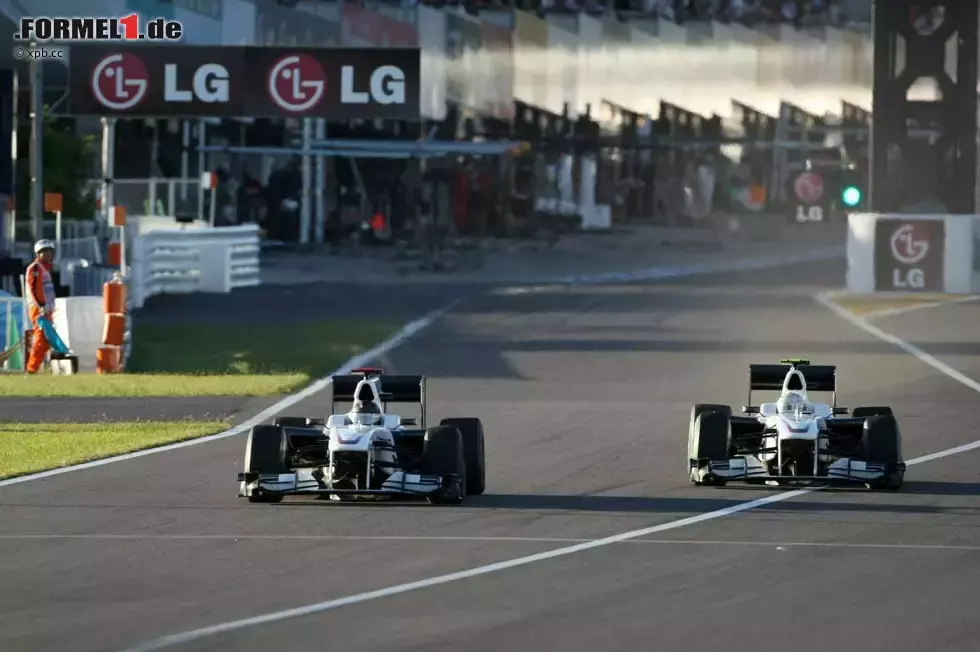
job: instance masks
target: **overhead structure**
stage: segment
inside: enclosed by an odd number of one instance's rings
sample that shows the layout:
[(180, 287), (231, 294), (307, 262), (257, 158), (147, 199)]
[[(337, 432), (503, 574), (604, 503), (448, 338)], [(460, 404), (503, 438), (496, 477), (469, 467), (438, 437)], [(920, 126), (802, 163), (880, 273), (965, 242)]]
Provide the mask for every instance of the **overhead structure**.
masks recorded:
[[(974, 213), (976, 204), (978, 24), (978, 0), (875, 0), (873, 10), (873, 41), (874, 47), (871, 178), (869, 197), (869, 210), (882, 213), (918, 210), (916, 206), (932, 206), (953, 213)], [(933, 99), (912, 98), (913, 83), (931, 80), (936, 91)], [(939, 131), (938, 139), (915, 138), (909, 132), (914, 129)]]
[(862, 107), (842, 99), (841, 116), (841, 122), (843, 143), (849, 152), (854, 152), (857, 156), (859, 151), (868, 145), (870, 128), (872, 123), (872, 116), (871, 112)]
[[(324, 135), (323, 120), (376, 119), (415, 121), (420, 119), (421, 51), (417, 48), (356, 48), (213, 46), (164, 46), (122, 44), (72, 45), (69, 103), (73, 114), (102, 116), (104, 126), (103, 144), (104, 206), (111, 206), (116, 118), (290, 118), (302, 120), (302, 148), (225, 148), (213, 151), (301, 154), (304, 189), (300, 199), (300, 243), (308, 243), (313, 210), (324, 211), (323, 201), (313, 202), (313, 157), (339, 155), (359, 157), (411, 157), (412, 151), (390, 152), (350, 147), (314, 148), (311, 143)], [(322, 196), (323, 164), (318, 159), (316, 196)], [(199, 132), (199, 157), (207, 151), (203, 127)], [(322, 234), (323, 217), (319, 213), (314, 235)], [(203, 187), (198, 192), (199, 213), (204, 208)], [(417, 155), (433, 155), (427, 151)]]
[(740, 126), (746, 137), (753, 140), (771, 142), (775, 140), (776, 128), (778, 121), (777, 117), (766, 113), (754, 107), (732, 98), (732, 119)]

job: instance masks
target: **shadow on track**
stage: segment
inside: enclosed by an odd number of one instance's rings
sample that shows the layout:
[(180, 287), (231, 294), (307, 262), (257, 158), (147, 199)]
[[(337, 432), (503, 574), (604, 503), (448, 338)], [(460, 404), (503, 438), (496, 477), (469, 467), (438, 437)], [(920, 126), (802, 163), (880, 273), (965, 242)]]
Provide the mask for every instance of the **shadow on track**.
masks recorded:
[[(41, 504), (0, 502), (0, 508), (63, 509), (172, 509), (233, 510), (252, 509), (273, 510), (305, 507), (324, 509), (446, 509), (450, 510), (489, 509), (541, 511), (651, 513), (663, 512), (710, 512), (740, 505), (765, 495), (773, 495), (806, 487), (770, 487), (733, 484), (726, 487), (698, 489), (704, 492), (703, 497), (603, 496), (552, 494), (487, 494), (469, 497), (462, 506), (433, 506), (422, 500), (397, 500), (342, 502), (306, 497), (291, 496), (277, 505), (250, 505), (243, 500), (232, 504), (171, 503), (167, 504), (142, 504), (121, 502), (110, 504), (45, 503)], [(946, 511), (963, 512), (963, 506), (912, 505), (893, 502), (905, 495), (920, 496), (980, 496), (980, 482), (948, 482), (908, 481), (899, 492), (870, 491), (860, 487), (838, 486), (822, 487), (813, 496), (887, 498), (892, 502), (884, 504), (857, 502), (830, 502), (810, 500), (793, 500), (761, 506), (756, 509), (783, 512), (888, 512), (917, 514), (940, 514)], [(737, 495), (747, 491), (757, 495), (742, 498)]]
[(905, 494), (924, 495), (965, 496), (980, 496), (980, 483), (966, 483), (923, 481), (906, 481), (901, 493)]
[[(423, 502), (405, 501), (391, 501), (353, 504), (319, 500), (287, 500), (274, 508), (306, 507), (363, 509), (403, 509), (407, 508), (473, 510), (493, 509), (507, 511), (611, 513), (676, 513), (680, 514), (710, 512), (730, 508), (750, 501), (725, 497), (731, 489), (706, 490), (715, 493), (713, 497), (695, 498), (668, 498), (624, 496), (497, 494), (470, 497), (459, 507), (434, 507)], [(826, 513), (841, 512), (858, 513), (863, 512), (909, 514), (933, 514), (975, 512), (980, 516), (980, 508), (966, 508), (959, 506), (916, 505), (895, 503), (831, 502), (792, 500), (757, 507), (756, 511), (787, 513)], [(850, 494), (885, 497), (897, 500), (903, 493), (930, 494), (928, 490), (891, 493), (871, 492), (865, 489), (823, 489), (820, 493)], [(774, 488), (773, 493), (788, 490)], [(973, 492), (980, 496), (980, 487)], [(970, 495), (968, 491), (956, 495)], [(757, 493), (761, 488), (753, 487)]]
[[(709, 512), (736, 506), (748, 501), (728, 499), (721, 496), (709, 498), (671, 498), (592, 496), (534, 495), (486, 495), (469, 499), (465, 504), (465, 508), (486, 508), (516, 510), (650, 513), (667, 512)], [(857, 502), (842, 503), (799, 500), (793, 500), (760, 506), (756, 510), (785, 513), (870, 512), (922, 514), (939, 514), (948, 510), (944, 507), (931, 505), (889, 504), (877, 504)], [(845, 490), (845, 493), (864, 493), (874, 496), (899, 496), (900, 494), (882, 494), (859, 490)], [(963, 507), (956, 507), (949, 510), (962, 514)], [(728, 488), (718, 490), (718, 494), (723, 494)], [(976, 510), (980, 515), (980, 506)]]
[[(243, 501), (233, 504), (137, 504), (121, 502), (112, 504), (87, 504), (53, 503), (37, 504), (0, 502), (0, 508), (65, 509), (159, 509), (239, 511), (243, 509), (276, 510), (295, 508), (339, 509), (343, 510), (384, 509), (466, 510), (481, 509), (614, 513), (695, 513), (716, 511), (743, 504), (759, 497), (740, 499), (736, 495), (744, 491), (773, 495), (802, 487), (785, 488), (732, 485), (724, 488), (704, 488), (704, 497), (596, 496), (588, 495), (520, 494), (487, 494), (469, 497), (462, 506), (432, 506), (421, 500), (401, 500), (342, 502), (306, 497), (289, 497), (278, 505), (249, 505)], [(940, 514), (948, 511), (962, 514), (965, 509), (980, 512), (980, 505), (975, 509), (958, 506), (916, 505), (898, 503), (903, 495), (926, 496), (980, 496), (980, 483), (962, 483), (918, 481), (907, 483), (899, 492), (874, 492), (858, 487), (822, 487), (816, 495), (835, 497), (847, 496), (890, 499), (888, 503), (853, 502), (835, 502), (797, 499), (760, 506), (755, 509), (782, 512), (862, 512)]]
[[(667, 340), (645, 339), (597, 339), (581, 338), (553, 339), (540, 339), (500, 342), (497, 346), (509, 352), (659, 352), (679, 354), (684, 353), (756, 353), (762, 356), (773, 356), (773, 343), (768, 341), (728, 340), (705, 340), (701, 341), (673, 339)], [(797, 350), (804, 350), (811, 353), (838, 357), (847, 353), (907, 355), (904, 351), (886, 342), (847, 341), (818, 341), (796, 340), (791, 344)], [(980, 345), (969, 343), (949, 343), (930, 344), (929, 349), (934, 354), (965, 355), (980, 355)], [(458, 339), (452, 343), (457, 345), (477, 346), (482, 341)]]

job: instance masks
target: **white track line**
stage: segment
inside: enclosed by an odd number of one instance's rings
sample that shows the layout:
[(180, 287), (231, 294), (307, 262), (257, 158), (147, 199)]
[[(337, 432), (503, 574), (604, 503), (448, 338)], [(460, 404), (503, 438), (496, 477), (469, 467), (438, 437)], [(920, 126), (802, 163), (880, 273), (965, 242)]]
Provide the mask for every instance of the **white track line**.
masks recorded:
[[(135, 541), (190, 540), (245, 541), (375, 541), (441, 542), (532, 543), (582, 543), (596, 541), (588, 538), (460, 536), (351, 536), (305, 535), (104, 535), (44, 534), (40, 535), (0, 535), (0, 540), (130, 540)], [(664, 539), (633, 539), (620, 542), (625, 544), (735, 546), (845, 548), (893, 549), (900, 550), (937, 550), (980, 551), (980, 545), (910, 544), (887, 544), (820, 542), (748, 541)]]
[(160, 638), (126, 649), (125, 652), (146, 652), (191, 642), (207, 637), (255, 626), (318, 613), (383, 598), (540, 562), (610, 545), (723, 517), (806, 494), (811, 489), (803, 489), (775, 495), (682, 519), (552, 550), (395, 586), (234, 621), (227, 622)]
[[(877, 310), (862, 313), (858, 318), (867, 321), (880, 318), (900, 315), (915, 311), (951, 305), (957, 305), (980, 300), (980, 295), (972, 295), (953, 299), (919, 304), (905, 307)], [(848, 296), (847, 293), (828, 293), (820, 296), (831, 301), (838, 297)], [(858, 316), (851, 312), (852, 316)]]
[[(390, 597), (410, 592), (562, 557), (720, 518), (798, 497), (820, 489), (815, 487), (778, 494), (678, 520), (526, 556), (367, 592), (205, 627), (159, 638), (128, 648), (122, 652), (148, 652), (194, 641), (215, 635), (337, 609), (342, 607)], [(980, 384), (910, 344), (873, 326), (836, 305), (824, 295), (817, 295), (816, 300), (846, 320), (873, 335), (893, 344), (946, 375), (980, 392)], [(980, 448), (980, 440), (906, 461), (909, 466), (920, 464)]]
[[(142, 450), (74, 465), (8, 479), (0, 481), (0, 488), (105, 465), (159, 453), (202, 444), (239, 435), (276, 416), (284, 410), (330, 386), (332, 379), (328, 377), (315, 381), (301, 391), (283, 398), (268, 408), (242, 423), (220, 433), (167, 445)], [(426, 328), (455, 305), (455, 302), (409, 323), (388, 339), (380, 343), (373, 348), (348, 360), (343, 366), (334, 371), (331, 375), (348, 373), (352, 369), (363, 365), (394, 348)]]
[(891, 334), (886, 332), (848, 311), (834, 302), (825, 292), (814, 296), (815, 300), (855, 326), (874, 336), (898, 347), (916, 358), (922, 362), (931, 366), (945, 375), (954, 379), (975, 391), (980, 392), (980, 383), (970, 378), (921, 349)]

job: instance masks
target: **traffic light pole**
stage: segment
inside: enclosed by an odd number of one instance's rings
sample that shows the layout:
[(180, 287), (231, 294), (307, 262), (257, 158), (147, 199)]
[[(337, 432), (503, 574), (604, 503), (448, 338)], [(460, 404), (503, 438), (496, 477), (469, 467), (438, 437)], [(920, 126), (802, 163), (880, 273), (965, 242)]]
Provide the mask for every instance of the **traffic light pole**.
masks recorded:
[[(915, 211), (917, 205), (943, 203), (946, 211), (954, 213), (974, 213), (976, 204), (977, 142), (978, 0), (958, 0), (940, 7), (935, 0), (873, 0), (873, 31), (874, 55), (869, 207), (874, 212)], [(919, 79), (935, 80), (938, 91), (934, 100), (913, 100), (909, 98), (910, 87)], [(913, 129), (936, 129), (940, 135), (934, 142), (917, 138), (911, 133)], [(946, 73), (955, 61), (955, 75)], [(951, 40), (956, 49), (945, 47)]]

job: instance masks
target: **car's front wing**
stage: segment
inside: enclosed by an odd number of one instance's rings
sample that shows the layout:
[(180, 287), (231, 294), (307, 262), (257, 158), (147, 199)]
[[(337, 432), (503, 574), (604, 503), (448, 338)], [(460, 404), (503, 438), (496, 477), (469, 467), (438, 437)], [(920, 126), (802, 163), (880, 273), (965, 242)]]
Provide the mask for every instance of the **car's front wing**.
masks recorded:
[[(725, 480), (802, 481), (834, 481), (850, 483), (866, 483), (884, 478), (895, 470), (895, 465), (891, 464), (869, 462), (847, 458), (836, 459), (827, 469), (826, 475), (816, 476), (807, 476), (771, 475), (766, 465), (753, 455), (745, 455), (722, 460), (690, 460), (691, 471)], [(900, 470), (904, 470), (904, 464), (899, 464)]]
[(450, 475), (446, 476), (415, 474), (398, 471), (394, 473), (377, 489), (359, 489), (335, 488), (315, 477), (312, 469), (301, 468), (289, 473), (274, 475), (247, 473), (238, 473), (238, 479), (240, 483), (239, 497), (248, 497), (255, 493), (271, 495), (326, 495), (349, 496), (422, 496), (446, 490), (451, 487), (452, 483), (461, 480), (458, 476)]

